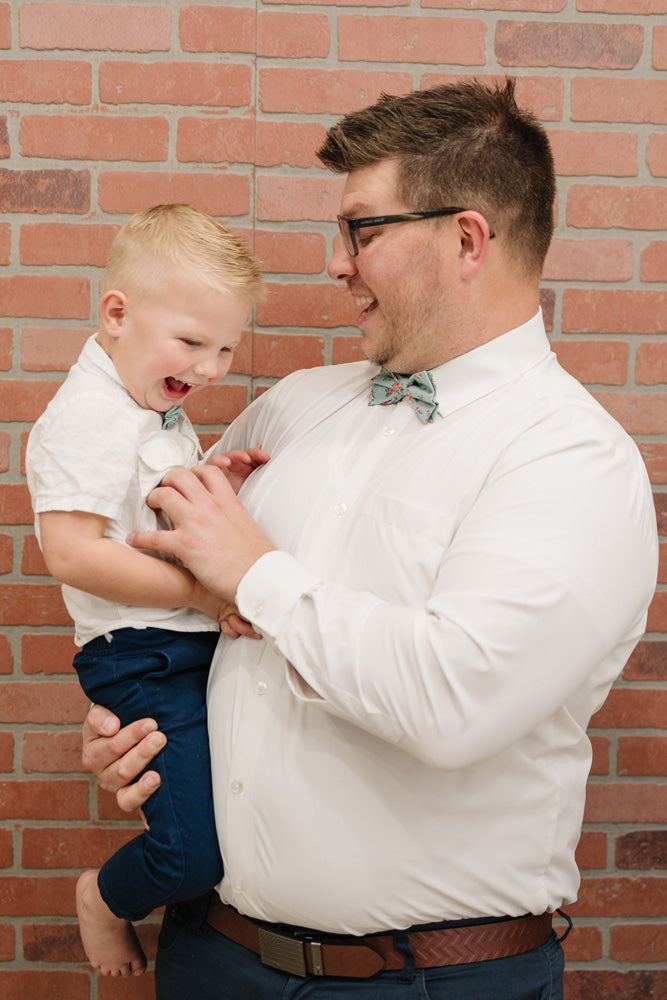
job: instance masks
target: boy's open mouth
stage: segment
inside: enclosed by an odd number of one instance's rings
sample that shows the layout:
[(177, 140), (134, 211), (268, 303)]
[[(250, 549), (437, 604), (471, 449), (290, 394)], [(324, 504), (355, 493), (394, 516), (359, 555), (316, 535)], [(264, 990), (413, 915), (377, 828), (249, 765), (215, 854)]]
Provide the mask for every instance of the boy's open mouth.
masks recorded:
[(168, 395), (174, 398), (181, 399), (185, 397), (192, 388), (190, 384), (182, 381), (173, 377), (168, 376), (164, 380), (164, 384)]

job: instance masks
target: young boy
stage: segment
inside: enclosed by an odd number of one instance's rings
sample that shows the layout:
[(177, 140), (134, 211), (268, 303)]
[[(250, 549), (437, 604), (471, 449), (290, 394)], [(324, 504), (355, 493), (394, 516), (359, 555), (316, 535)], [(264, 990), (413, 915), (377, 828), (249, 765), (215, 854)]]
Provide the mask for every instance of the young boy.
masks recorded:
[[(83, 648), (73, 661), (86, 696), (110, 708), (126, 722), (150, 715), (169, 738), (159, 762), (161, 789), (146, 807), (147, 831), (120, 849), (101, 869), (84, 872), (77, 883), (77, 907), (84, 948), (93, 966), (110, 975), (142, 974), (147, 963), (132, 924), (163, 904), (202, 895), (221, 878), (222, 868), (213, 816), (205, 699), (208, 668), (221, 629), (229, 638), (256, 634), (232, 607), (205, 590), (183, 566), (130, 548), (125, 541), (128, 531), (156, 526), (158, 515), (145, 504), (146, 497), (170, 467), (195, 465), (204, 459), (198, 439), (180, 405), (193, 392), (224, 377), (250, 311), (262, 292), (258, 265), (239, 239), (212, 218), (184, 205), (161, 205), (135, 215), (124, 224), (111, 247), (102, 291), (99, 332), (88, 340), (66, 380), (30, 434), (26, 459), (28, 483), (35, 513), (36, 531), (49, 571), (62, 582), (64, 600), (75, 623), (75, 642)], [(223, 467), (236, 489), (267, 456), (257, 449), (210, 459)]]

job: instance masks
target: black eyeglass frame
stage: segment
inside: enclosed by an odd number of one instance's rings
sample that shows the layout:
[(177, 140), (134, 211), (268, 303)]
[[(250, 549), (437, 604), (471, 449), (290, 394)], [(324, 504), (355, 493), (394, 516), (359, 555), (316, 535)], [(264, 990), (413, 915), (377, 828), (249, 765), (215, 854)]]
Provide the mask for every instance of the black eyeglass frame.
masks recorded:
[[(467, 210), (460, 207), (447, 207), (442, 209), (416, 212), (409, 212), (381, 216), (352, 218), (338, 215), (337, 219), (340, 233), (349, 256), (356, 257), (359, 253), (355, 232), (360, 229), (374, 226), (387, 225), (401, 222), (412, 221), (456, 214)], [(495, 233), (490, 231), (490, 238), (495, 238)]]

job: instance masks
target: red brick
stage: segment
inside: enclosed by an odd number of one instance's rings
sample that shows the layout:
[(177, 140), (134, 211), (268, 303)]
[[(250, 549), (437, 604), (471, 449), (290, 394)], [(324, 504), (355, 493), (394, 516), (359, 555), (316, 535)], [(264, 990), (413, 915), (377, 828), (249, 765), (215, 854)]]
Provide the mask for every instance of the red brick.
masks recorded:
[(81, 941), (78, 924), (58, 924), (23, 924), (22, 931), (23, 955), (25, 960), (31, 962), (72, 963), (87, 962)]
[(340, 61), (374, 61), (394, 63), (406, 62), (422, 64), (453, 64), (483, 67), (485, 63), (485, 44), (486, 26), (482, 20), (427, 17), (422, 15), (417, 17), (384, 15), (380, 16), (342, 14), (338, 15), (338, 57)]
[(0, 63), (0, 100), (10, 102), (45, 104), (53, 103), (79, 105), (90, 104), (92, 95), (92, 67), (88, 62), (69, 60), (8, 60)]
[(101, 210), (110, 213), (131, 213), (139, 211), (152, 204), (180, 202), (189, 203), (215, 217), (241, 216), (248, 213), (250, 206), (250, 192), (249, 177), (242, 175), (199, 174), (192, 172), (181, 173), (166, 171), (158, 173), (118, 170), (120, 171), (101, 171), (98, 183), (98, 200)]
[(583, 830), (576, 851), (575, 858), (577, 865), (581, 870), (596, 869), (604, 869), (607, 865), (607, 834), (602, 831), (589, 831)]
[(652, 830), (636, 830), (617, 836), (615, 846), (615, 863), (618, 868), (624, 870), (634, 870), (667, 869), (667, 831), (658, 829)]
[(0, 771), (4, 773), (12, 772), (14, 765), (14, 734), (10, 732), (0, 732)]
[(594, 384), (624, 385), (627, 379), (629, 348), (628, 343), (613, 341), (576, 341), (562, 340), (552, 342), (551, 346), (556, 354), (561, 365), (571, 374), (583, 383)]
[(220, 163), (232, 162), (253, 163), (255, 155), (255, 126), (252, 118), (193, 118), (182, 116), (178, 121), (176, 154), (179, 162), (197, 162)]
[(88, 819), (88, 781), (82, 781), (47, 780), (0, 781), (0, 819), (13, 819), (28, 818), (32, 820), (47, 819)]
[(23, 832), (22, 845), (22, 864), (25, 869), (99, 867), (112, 854), (131, 839), (143, 831), (140, 823), (134, 827), (123, 829), (116, 827), (55, 828), (51, 827), (25, 828)]
[(54, 318), (88, 318), (90, 309), (89, 279), (83, 276), (20, 274), (0, 279), (0, 301), (4, 315), (15, 316)]
[(330, 46), (329, 27), (329, 17), (325, 14), (264, 12), (259, 14), (257, 22), (257, 32), (256, 50), (257, 56), (298, 59), (324, 57), (328, 55)]
[(0, 624), (9, 625), (70, 625), (71, 621), (64, 607), (59, 586), (15, 583), (0, 585)]
[[(154, 975), (151, 970), (138, 977), (119, 978), (105, 977), (99, 977), (98, 1000), (155, 1000), (155, 988)], [(139, 923), (138, 928), (138, 936), (144, 947), (146, 929), (150, 931), (151, 925)]]
[(667, 534), (667, 494), (654, 492), (653, 496), (656, 512), (656, 516), (659, 534)]
[(361, 349), (361, 336), (348, 335), (334, 337), (332, 351), (332, 363), (336, 364), (360, 361), (365, 357)]
[(22, 636), (21, 655), (21, 669), (24, 674), (73, 674), (72, 659), (77, 650), (71, 634), (26, 633)]
[(2, 970), (0, 974), (0, 994), (4, 1000), (24, 1000), (28, 997), (47, 997), (51, 1000), (89, 1000), (89, 975), (87, 971), (74, 972), (55, 970), (42, 971), (12, 970)]
[(337, 213), (344, 185), (344, 179), (327, 173), (316, 177), (262, 176), (258, 178), (258, 193), (257, 216), (261, 221), (288, 221), (304, 219), (311, 220), (334, 221)]
[(588, 782), (586, 800), (585, 821), (598, 823), (605, 822), (619, 822), (663, 823), (667, 822), (667, 785), (656, 783), (635, 783), (625, 782), (612, 783)]
[(663, 13), (667, 11), (665, 0), (577, 0), (577, 11), (585, 11), (606, 13), (635, 14), (645, 14), (649, 15)]
[(11, 23), (10, 19), (11, 9), (9, 3), (0, 3), (0, 48), (7, 49), (11, 47)]
[[(637, 394), (626, 392), (606, 392), (594, 391), (594, 395), (603, 407), (620, 423), (629, 434), (652, 434), (661, 433), (664, 429), (665, 399), (659, 394)], [(654, 599), (653, 611), (659, 613), (660, 593)], [(649, 610), (649, 620), (647, 631), (656, 628), (655, 619), (651, 623), (651, 610)]]
[(75, 680), (58, 682), (41, 680), (37, 682), (6, 682), (3, 686), (3, 700), (0, 709), (2, 721), (18, 723), (53, 724), (79, 723), (83, 721), (89, 704)]
[(451, 8), (477, 10), (515, 10), (519, 8), (523, 11), (541, 11), (552, 13), (562, 10), (567, 5), (567, 0), (521, 0), (518, 4), (510, 0), (421, 0), (421, 6), (425, 8), (446, 9)]
[[(518, 103), (544, 121), (560, 121), (563, 116), (564, 84), (562, 77), (546, 77), (522, 75), (516, 79), (516, 97)], [(424, 89), (461, 80), (461, 74), (429, 72), (422, 75), (420, 81), (420, 88)], [(475, 73), (476, 78), (487, 83), (498, 82), (502, 83), (505, 75)], [(469, 0), (474, 4), (476, 0)]]
[[(666, 119), (665, 110), (667, 103), (667, 81), (656, 79), (615, 79), (611, 77), (598, 78), (576, 77), (571, 80), (571, 116), (573, 121), (633, 122), (664, 123)], [(627, 25), (626, 28), (642, 36), (642, 27)]]
[(663, 177), (667, 176), (667, 135), (656, 133), (648, 137), (646, 160), (651, 174), (656, 177)]
[(656, 343), (643, 343), (639, 345), (637, 353), (635, 378), (638, 384), (656, 384), (667, 382), (667, 342), (658, 342)]
[(284, 164), (296, 167), (322, 166), (314, 153), (320, 147), (324, 139), (326, 129), (320, 123), (308, 122), (280, 122), (266, 121), (257, 123), (256, 138), (257, 145), (255, 162), (259, 166), (279, 166)]
[(9, 370), (12, 366), (13, 331), (7, 327), (2, 327), (0, 330), (0, 370)]
[(267, 284), (266, 296), (256, 311), (258, 325), (279, 327), (292, 326), (313, 326), (319, 328), (342, 326), (354, 323), (358, 310), (346, 289), (332, 284), (289, 284), (285, 285)]
[[(593, 926), (577, 924), (572, 929), (563, 942), (563, 949), (566, 963), (588, 961), (594, 961), (602, 957), (603, 951), (602, 936), (599, 928)], [(562, 936), (566, 925), (559, 922), (558, 918), (555, 924), (556, 933)]]
[(624, 24), (564, 23), (531, 21), (525, 22), (502, 20), (497, 23), (495, 38), (495, 53), (500, 64), (504, 66), (553, 66), (614, 69), (629, 69), (634, 67), (641, 55), (644, 35), (643, 29), (640, 25)]
[(10, 674), (13, 670), (13, 659), (11, 647), (8, 639), (6, 635), (0, 633), (0, 674)]
[(10, 263), (11, 243), (11, 225), (8, 223), (0, 223), (0, 266), (5, 266)]
[(610, 928), (610, 957), (615, 961), (636, 963), (645, 962), (660, 962), (667, 961), (667, 926), (652, 924), (633, 924), (629, 925), (615, 924)]
[(295, 274), (322, 273), (326, 265), (326, 243), (322, 233), (286, 232), (275, 232), (259, 230), (255, 232), (254, 250), (264, 272), (282, 272)]
[(0, 434), (0, 471), (7, 471), (9, 467), (9, 448), (10, 436), (8, 432), (2, 431)]
[(410, 74), (406, 73), (338, 69), (334, 71), (323, 69), (304, 69), (289, 66), (259, 69), (259, 105), (262, 111), (313, 114), (326, 113), (340, 115), (363, 107), (379, 99), (382, 93), (403, 94), (412, 90), (412, 80)]
[(169, 124), (165, 117), (144, 117), (140, 118), (85, 115), (24, 115), (21, 121), (19, 137), (22, 155), (28, 157), (41, 157), (71, 160), (76, 159), (113, 161), (118, 160), (130, 160), (138, 162), (163, 161), (167, 158), (169, 138)]
[(15, 957), (14, 927), (8, 924), (2, 924), (0, 927), (0, 962), (7, 962), (12, 961)]
[(255, 334), (253, 361), (253, 376), (282, 377), (295, 369), (317, 367), (323, 364), (324, 340), (320, 337), (311, 336), (305, 337), (279, 333), (274, 335), (266, 334)]
[(663, 282), (667, 281), (667, 241), (657, 240), (649, 243), (642, 250), (640, 260), (640, 279), (644, 282)]
[(619, 739), (618, 746), (617, 771), (618, 775), (649, 776), (667, 776), (667, 737), (624, 736)]
[(655, 230), (667, 227), (667, 190), (658, 186), (643, 185), (629, 187), (611, 185), (573, 184), (568, 193), (566, 215), (567, 224), (576, 228), (622, 228), (632, 230)]
[(148, 104), (152, 103), (182, 106), (195, 105), (226, 108), (250, 105), (252, 98), (252, 74), (249, 66), (214, 63), (172, 62), (144, 63), (124, 61), (102, 63), (100, 67), (100, 96), (102, 101), (111, 104), (139, 103)]
[(246, 386), (224, 383), (198, 391), (187, 403), (185, 408), (192, 422), (196, 424), (225, 424), (229, 423), (244, 410), (248, 403)]
[(667, 332), (666, 317), (667, 296), (664, 292), (649, 290), (617, 290), (566, 288), (563, 294), (563, 332), (574, 333), (598, 333), (659, 334)]
[(49, 575), (45, 562), (34, 535), (28, 535), (24, 537), (21, 565), (21, 571), (23, 575)]
[(657, 591), (649, 608), (646, 632), (657, 631), (662, 631), (667, 632), (667, 591)]
[[(664, 902), (665, 880), (658, 877), (639, 877), (635, 878), (621, 877), (583, 878), (580, 888), (577, 902), (567, 907), (571, 916), (618, 917), (645, 916), (661, 916)], [(602, 996), (602, 994), (592, 994), (589, 996)]]
[(654, 69), (658, 70), (663, 69), (667, 69), (667, 26), (661, 25), (656, 25), (653, 30), (652, 64)]
[(58, 327), (23, 327), (21, 342), (21, 366), (26, 371), (67, 371), (77, 359), (85, 342), (94, 331), (90, 328), (71, 329)]
[(76, 773), (82, 771), (81, 755), (82, 749), (82, 741), (81, 730), (70, 732), (41, 732), (25, 733), (23, 739), (22, 766), (25, 773)]
[[(0, 829), (0, 868), (10, 868), (13, 864), (13, 851), (12, 832), (8, 829)], [(0, 879), (0, 886), (2, 883), (2, 879)]]
[(11, 156), (11, 151), (7, 121), (7, 116), (0, 116), (0, 158), (7, 159)]
[(593, 753), (590, 773), (595, 775), (608, 774), (610, 769), (610, 742), (608, 738), (600, 736), (590, 736), (590, 740)]
[(637, 443), (648, 471), (651, 482), (655, 484), (667, 483), (667, 444), (662, 442), (646, 441), (639, 441)]
[(549, 137), (555, 161), (556, 173), (561, 176), (584, 175), (636, 176), (638, 172), (637, 150), (638, 146), (638, 137), (633, 133), (598, 132), (578, 132), (566, 130), (550, 130)]
[(603, 706), (593, 716), (589, 725), (593, 729), (624, 728), (660, 728), (664, 725), (665, 713), (667, 706), (667, 690), (624, 687), (615, 687), (610, 692)]
[(60, 383), (55, 381), (8, 380), (3, 383), (3, 392), (0, 401), (0, 418), (5, 420), (22, 421), (34, 421), (44, 410), (57, 391)]
[(166, 51), (170, 48), (171, 15), (169, 9), (163, 5), (89, 4), (58, 2), (33, 2), (21, 4), (19, 24), (20, 45), (24, 48), (102, 50), (137, 52)]
[(0, 523), (7, 524), (33, 524), (33, 514), (27, 487), (23, 484), (4, 483), (0, 485)]
[(620, 239), (571, 239), (557, 238), (552, 241), (545, 263), (543, 274), (544, 280), (593, 281), (606, 281), (615, 282), (626, 281), (632, 278), (634, 263), (633, 259), (634, 253), (632, 241)]
[(256, 10), (206, 5), (186, 5), (181, 8), (179, 28), (181, 46), (184, 51), (225, 52), (223, 53), (242, 52), (254, 53), (256, 42)]
[(85, 170), (64, 169), (22, 170), (0, 169), (0, 202), (5, 212), (55, 213), (80, 214), (90, 210), (90, 172)]
[(664, 994), (667, 989), (667, 972), (633, 971), (625, 972), (598, 970), (592, 971), (566, 970), (565, 975), (565, 994), (568, 1000), (603, 1000), (651, 1000)]
[[(0, 913), (15, 916), (56, 915), (71, 916), (76, 914), (74, 892), (76, 880), (75, 876), (31, 876), (27, 877), (17, 876), (4, 876), (1, 881), (2, 889), (0, 893)], [(27, 993), (21, 995), (21, 1000), (33, 994)], [(0, 996), (7, 996), (3, 993), (0, 978)], [(53, 993), (47, 992), (40, 995), (52, 997)]]
[(11, 572), (13, 565), (13, 539), (11, 535), (4, 534), (0, 534), (0, 574), (5, 574)]

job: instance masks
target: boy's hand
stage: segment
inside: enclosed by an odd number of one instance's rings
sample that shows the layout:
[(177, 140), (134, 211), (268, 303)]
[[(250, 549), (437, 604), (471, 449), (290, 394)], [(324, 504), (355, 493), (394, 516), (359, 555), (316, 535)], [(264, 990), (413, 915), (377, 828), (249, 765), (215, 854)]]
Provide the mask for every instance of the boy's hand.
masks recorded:
[(219, 621), (221, 632), (229, 638), (237, 638), (241, 636), (259, 639), (263, 637), (254, 630), (251, 624), (245, 618), (241, 617), (236, 605), (223, 599), (207, 590), (199, 581), (193, 578), (193, 593), (190, 606), (204, 613), (209, 617)]
[(222, 454), (214, 454), (209, 457), (206, 464), (215, 465), (224, 472), (235, 493), (238, 493), (241, 486), (252, 472), (257, 468), (269, 461), (269, 456), (261, 449), (250, 449), (246, 451), (235, 450)]

